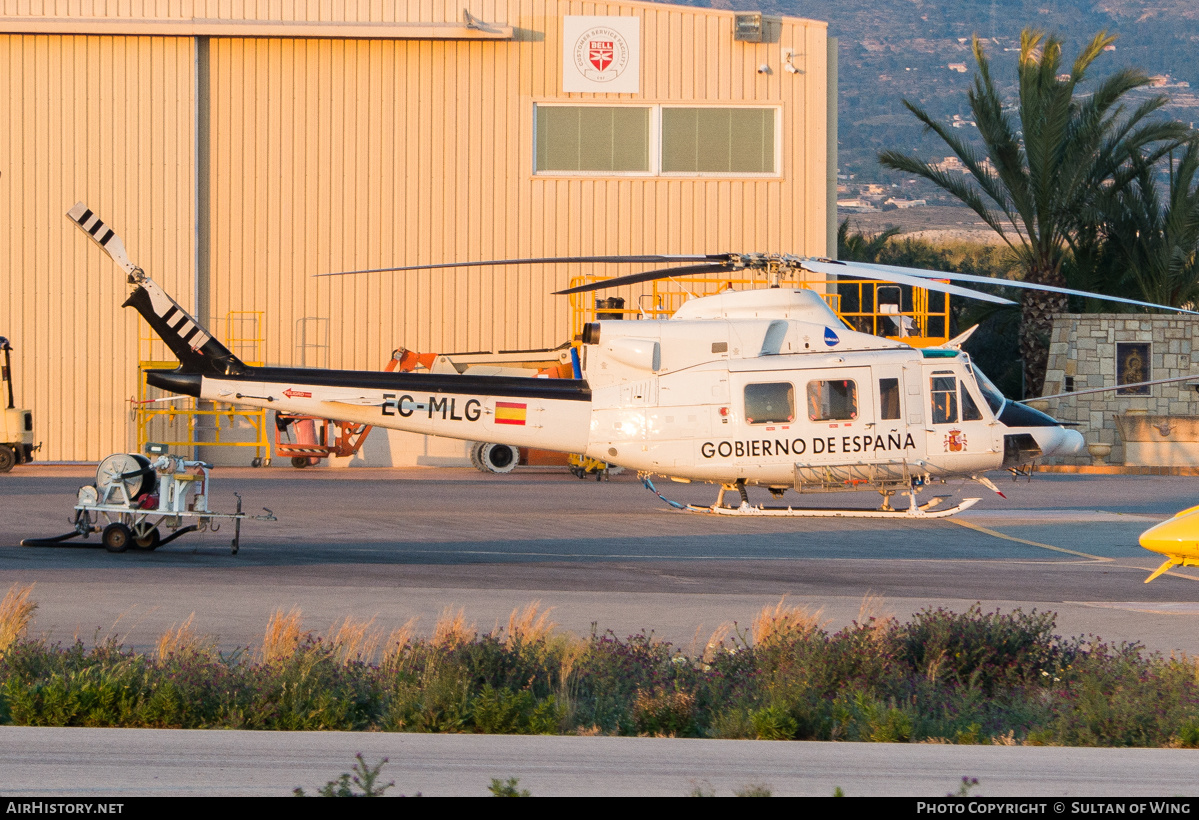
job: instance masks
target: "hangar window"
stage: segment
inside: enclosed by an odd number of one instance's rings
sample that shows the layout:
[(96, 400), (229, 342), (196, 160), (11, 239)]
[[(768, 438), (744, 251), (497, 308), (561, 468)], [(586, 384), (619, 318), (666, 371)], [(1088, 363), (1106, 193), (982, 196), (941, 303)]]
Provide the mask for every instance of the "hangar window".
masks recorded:
[(651, 171), (649, 143), (651, 109), (647, 107), (627, 106), (539, 106), (535, 106), (535, 172), (552, 172), (647, 173)]
[(774, 108), (698, 108), (664, 107), (661, 113), (661, 172), (667, 174), (772, 174), (776, 172), (776, 112)]
[(777, 176), (781, 163), (778, 107), (694, 107), (651, 105), (606, 106), (541, 103), (534, 105), (534, 134), (533, 157), (534, 173), (552, 175), (561, 174), (679, 176)]

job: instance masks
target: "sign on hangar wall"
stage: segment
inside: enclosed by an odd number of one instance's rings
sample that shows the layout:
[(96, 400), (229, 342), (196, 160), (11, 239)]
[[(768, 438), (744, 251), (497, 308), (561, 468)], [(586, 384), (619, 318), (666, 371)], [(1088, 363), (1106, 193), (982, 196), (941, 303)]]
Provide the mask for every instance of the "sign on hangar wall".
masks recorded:
[(563, 21), (563, 91), (595, 93), (640, 93), (640, 78), (639, 74), (640, 52), (639, 42), (640, 18), (629, 16), (564, 16)]

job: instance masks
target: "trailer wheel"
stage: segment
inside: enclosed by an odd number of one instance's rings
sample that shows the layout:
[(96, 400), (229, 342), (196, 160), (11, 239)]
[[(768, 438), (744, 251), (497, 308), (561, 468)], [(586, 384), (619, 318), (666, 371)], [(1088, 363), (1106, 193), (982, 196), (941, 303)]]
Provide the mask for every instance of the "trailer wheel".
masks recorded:
[(148, 551), (153, 551), (161, 544), (161, 535), (158, 527), (150, 527), (146, 533), (140, 535), (136, 534), (133, 535), (133, 543), (137, 548)]
[(291, 459), (292, 466), (297, 469), (301, 469), (309, 466), (310, 462), (309, 457), (293, 456)]
[(133, 537), (132, 532), (129, 527), (122, 523), (114, 522), (104, 528), (101, 539), (106, 550), (112, 553), (121, 553), (127, 549)]
[(0, 474), (11, 471), (16, 462), (16, 456), (12, 448), (4, 444), (0, 444)]

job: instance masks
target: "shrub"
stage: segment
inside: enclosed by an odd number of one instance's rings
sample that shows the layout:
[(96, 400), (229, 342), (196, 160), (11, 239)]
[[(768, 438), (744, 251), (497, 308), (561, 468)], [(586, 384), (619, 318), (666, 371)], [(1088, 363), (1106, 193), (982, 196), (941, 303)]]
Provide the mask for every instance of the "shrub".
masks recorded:
[[(907, 623), (870, 617), (830, 635), (808, 611), (782, 602), (762, 611), (751, 630), (723, 627), (692, 658), (644, 633), (621, 639), (609, 632), (584, 639), (554, 633), (546, 612), (533, 605), (513, 613), (506, 630), (480, 636), (460, 611), (443, 616), (432, 639), (417, 638), (412, 620), (383, 641), (370, 622), (346, 619), (325, 638), (303, 630), (298, 609), (274, 612), (260, 651), (217, 652), (212, 640), (192, 630), (192, 618), (165, 634), (153, 652), (136, 654), (113, 640), (63, 646), (25, 638), (19, 626), (0, 657), (0, 722), (28, 725), (447, 732), (625, 734), (742, 738), (1062, 745), (1199, 747), (1199, 679), (1194, 661), (1150, 654), (1137, 644), (1108, 645), (1096, 639), (1059, 638), (1051, 614), (924, 610)], [(32, 613), (27, 588), (13, 588), (11, 611)]]

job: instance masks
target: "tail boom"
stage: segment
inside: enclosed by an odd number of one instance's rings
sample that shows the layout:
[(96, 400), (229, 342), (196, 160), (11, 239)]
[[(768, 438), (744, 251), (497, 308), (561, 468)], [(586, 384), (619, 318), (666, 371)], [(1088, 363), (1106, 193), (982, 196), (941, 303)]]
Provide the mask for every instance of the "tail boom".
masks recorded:
[(334, 371), (293, 368), (249, 368), (235, 376), (204, 376), (197, 378), (176, 372), (151, 371), (151, 383), (191, 395), (198, 389), (199, 398), (445, 437), (579, 453), (587, 447), (591, 413), (591, 392), (583, 380), (356, 371)]

